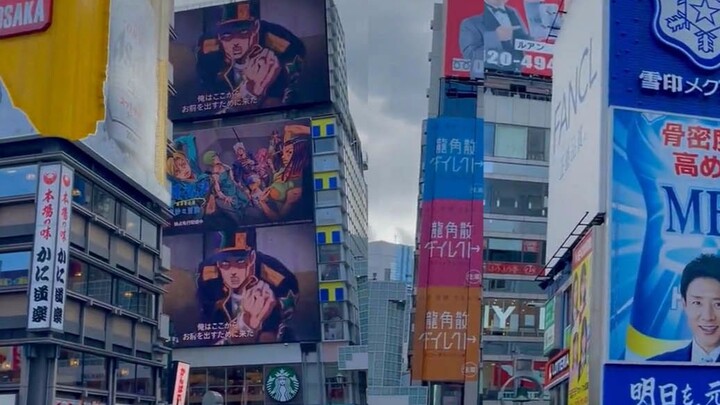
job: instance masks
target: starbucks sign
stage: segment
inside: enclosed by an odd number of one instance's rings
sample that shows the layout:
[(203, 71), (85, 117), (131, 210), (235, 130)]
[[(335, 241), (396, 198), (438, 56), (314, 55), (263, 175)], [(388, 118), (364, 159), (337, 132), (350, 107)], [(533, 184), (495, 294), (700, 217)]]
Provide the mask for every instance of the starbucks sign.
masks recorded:
[(281, 403), (285, 403), (293, 400), (298, 393), (300, 388), (299, 380), (295, 372), (292, 368), (284, 367), (275, 367), (268, 373), (265, 384), (266, 391), (269, 396), (276, 401)]

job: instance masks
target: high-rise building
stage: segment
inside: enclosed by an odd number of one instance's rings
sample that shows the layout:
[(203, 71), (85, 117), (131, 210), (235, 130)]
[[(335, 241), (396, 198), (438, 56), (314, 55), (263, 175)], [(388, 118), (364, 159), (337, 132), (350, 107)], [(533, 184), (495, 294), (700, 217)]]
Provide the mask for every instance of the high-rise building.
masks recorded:
[[(412, 336), (413, 383), (431, 386), (431, 403), (497, 404), (518, 399), (544, 404), (543, 379), (546, 359), (543, 350), (545, 292), (534, 282), (545, 264), (545, 249), (548, 184), (548, 158), (550, 147), (550, 104), (552, 65), (551, 45), (558, 25), (560, 1), (528, 2), (470, 2), (447, 0), (434, 9), (428, 120), (423, 127), (417, 235), (418, 260)], [(498, 40), (497, 32), (488, 32), (487, 26), (503, 27), (507, 18), (523, 28), (507, 32), (508, 41)], [(456, 360), (451, 363), (442, 363), (439, 349), (457, 350)], [(514, 34), (516, 43), (544, 48), (542, 52), (529, 52), (509, 45)], [(458, 328), (468, 342), (450, 342), (449, 336), (456, 336)], [(441, 364), (450, 364), (444, 374), (436, 372)], [(495, 40), (475, 41), (474, 34), (491, 38)], [(472, 290), (482, 282), (482, 296)], [(472, 346), (476, 339), (482, 341), (482, 356), (478, 346)], [(448, 297), (453, 304), (443, 304)]]
[(161, 242), (162, 229), (170, 217), (168, 185), (163, 170), (168, 137), (173, 128), (167, 119), (167, 94), (172, 77), (167, 48), (172, 27), (173, 2), (164, 0), (120, 1), (99, 0), (91, 2), (4, 2), (0, 41), (0, 163), (0, 403), (37, 405), (56, 404), (166, 404), (169, 398), (161, 379), (170, 354), (167, 316), (163, 315), (162, 293), (168, 281), (169, 251)]
[(414, 256), (413, 247), (384, 241), (375, 241), (369, 243), (369, 277), (374, 280), (399, 281), (412, 285), (413, 281), (414, 263)]
[(224, 395), (226, 403), (348, 404), (364, 402), (366, 372), (340, 368), (338, 353), (340, 347), (360, 344), (358, 272), (367, 272), (367, 186), (364, 178), (367, 162), (348, 105), (343, 28), (333, 1), (313, 0), (187, 1), (177, 1), (175, 35), (171, 50), (176, 80), (169, 113), (175, 124), (173, 148), (168, 167), (173, 186), (173, 218), (166, 232), (166, 243), (172, 248), (171, 283), (165, 301), (172, 323), (174, 342), (173, 359), (189, 364), (189, 404), (198, 404), (208, 390)]

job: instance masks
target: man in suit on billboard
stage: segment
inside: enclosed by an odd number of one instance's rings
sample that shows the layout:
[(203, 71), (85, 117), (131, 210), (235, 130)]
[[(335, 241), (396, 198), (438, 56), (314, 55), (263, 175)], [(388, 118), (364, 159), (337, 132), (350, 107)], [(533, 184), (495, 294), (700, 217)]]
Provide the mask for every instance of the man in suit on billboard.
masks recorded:
[[(459, 43), (464, 58), (474, 60), (484, 60), (488, 68), (501, 70), (511, 70), (517, 73), (521, 72), (521, 64), (524, 52), (515, 49), (515, 39), (532, 40), (517, 10), (507, 5), (508, 0), (485, 0), (485, 10), (483, 14), (469, 17), (462, 21), (460, 28)], [(499, 56), (504, 52), (512, 55), (509, 66), (499, 65), (500, 60)], [(496, 60), (488, 60), (484, 57), (489, 51), (496, 51), (498, 56)]]
[(683, 301), (683, 305), (689, 327), (693, 336), (692, 342), (686, 346), (676, 350), (663, 353), (650, 359), (654, 361), (671, 361), (701, 363), (715, 363), (720, 362), (720, 255), (702, 254), (685, 266), (681, 278), (680, 290)]

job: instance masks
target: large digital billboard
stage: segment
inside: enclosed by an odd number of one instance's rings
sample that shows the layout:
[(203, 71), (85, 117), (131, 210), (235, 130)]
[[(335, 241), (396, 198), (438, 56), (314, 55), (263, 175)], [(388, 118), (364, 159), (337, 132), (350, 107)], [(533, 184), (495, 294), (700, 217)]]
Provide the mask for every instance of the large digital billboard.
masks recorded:
[(480, 0), (474, 1), (446, 0), (445, 42), (444, 53), (444, 76), (448, 77), (477, 79), (483, 78), (486, 70), (507, 73), (551, 77), (553, 69), (553, 48), (554, 38), (562, 24), (561, 0)]
[(613, 79), (613, 85), (609, 87), (609, 103), (616, 106), (711, 117), (716, 116), (720, 103), (720, 80), (717, 75), (720, 70), (720, 44), (717, 36), (720, 31), (720, 22), (716, 13), (719, 5), (715, 0), (706, 1), (648, 0), (644, 1), (622, 1), (610, 2), (610, 19), (615, 28), (610, 31), (610, 46), (609, 71)]
[(174, 68), (174, 87), (178, 93), (170, 97), (169, 115), (172, 120), (208, 118), (237, 113), (283, 108), (329, 101), (329, 70), (324, 0), (305, 0), (301, 2), (293, 0), (251, 0), (179, 12), (175, 17), (175, 29), (177, 36), (170, 47), (170, 60)]
[(313, 175), (311, 166), (312, 154), (310, 119), (267, 122), (203, 130), (175, 135), (171, 153), (167, 160), (167, 169), (172, 189), (172, 202), (173, 218), (165, 234), (174, 234), (213, 229), (222, 230), (229, 226), (265, 225), (270, 224), (309, 221), (314, 219)]
[(720, 402), (720, 382), (718, 382), (718, 372), (716, 367), (690, 366), (627, 365), (605, 364), (604, 369), (603, 387), (604, 395), (602, 403), (617, 405), (631, 405), (646, 404), (650, 405), (681, 404), (696, 404), (713, 405)]
[(424, 168), (422, 197), (424, 202), (439, 199), (450, 200), (482, 200), (483, 192), (483, 142), (484, 124), (482, 119), (446, 117), (428, 119), (426, 127), (426, 148), (424, 152)]
[(717, 180), (720, 176), (720, 122), (692, 117), (616, 109), (613, 113), (613, 136), (611, 206), (611, 247), (609, 360), (702, 363), (720, 362), (720, 228), (718, 221), (719, 195)]
[(251, 227), (240, 229), (230, 227), (226, 230), (170, 236), (163, 241), (173, 251), (170, 276), (173, 280), (164, 299), (164, 308), (173, 322), (173, 339), (175, 347), (188, 347), (286, 342), (320, 341), (320, 319), (318, 297), (318, 282), (314, 224), (306, 223), (255, 228)]

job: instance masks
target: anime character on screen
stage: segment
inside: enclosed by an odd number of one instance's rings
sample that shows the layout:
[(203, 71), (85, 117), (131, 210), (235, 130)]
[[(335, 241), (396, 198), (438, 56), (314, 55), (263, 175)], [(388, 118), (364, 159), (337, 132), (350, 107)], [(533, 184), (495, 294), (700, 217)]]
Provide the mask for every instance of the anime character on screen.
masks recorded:
[(212, 323), (228, 324), (226, 335), (215, 344), (220, 345), (265, 342), (288, 342), (296, 340), (294, 334), (287, 323), (293, 316), (300, 291), (297, 278), (283, 263), (271, 256), (258, 251), (255, 246), (254, 230), (234, 233), (217, 233), (221, 237), (220, 246), (225, 246), (201, 262), (198, 269), (197, 296), (205, 322)]
[(200, 169), (197, 160), (197, 152), (194, 136), (190, 135), (176, 138), (166, 163), (166, 170), (170, 180), (175, 208), (175, 215), (189, 215), (196, 218), (201, 218), (207, 205), (207, 199), (210, 195), (211, 183), (210, 177)]
[(217, 93), (230, 95), (226, 107), (219, 113), (226, 113), (261, 107), (266, 108), (289, 104), (293, 102), (294, 86), (299, 78), (306, 51), (303, 41), (290, 31), (282, 26), (260, 19), (260, 4), (258, 0), (251, 0), (244, 2), (222, 5), (213, 10), (222, 13), (220, 20), (204, 33), (200, 39), (197, 60), (197, 70), (203, 83), (203, 87)]
[(233, 173), (232, 167), (222, 162), (217, 152), (212, 150), (204, 152), (203, 158), (203, 162), (211, 168), (209, 172), (212, 184), (208, 209), (206, 209), (206, 214), (222, 214), (233, 219), (236, 223), (240, 222), (245, 212), (245, 208), (249, 205), (249, 198), (242, 188), (238, 187), (239, 181), (235, 177)]
[(693, 337), (692, 342), (686, 346), (676, 350), (663, 353), (650, 359), (654, 361), (682, 361), (696, 363), (715, 363), (720, 362), (720, 256), (713, 254), (702, 254), (686, 265), (681, 276), (680, 289), (683, 305), (689, 328)]

